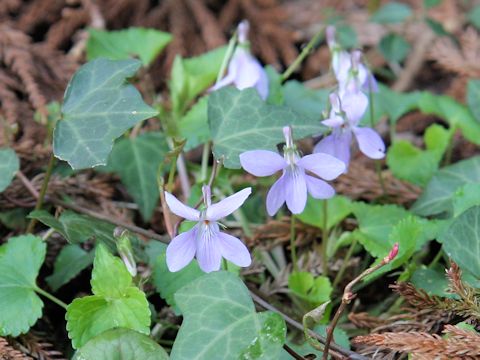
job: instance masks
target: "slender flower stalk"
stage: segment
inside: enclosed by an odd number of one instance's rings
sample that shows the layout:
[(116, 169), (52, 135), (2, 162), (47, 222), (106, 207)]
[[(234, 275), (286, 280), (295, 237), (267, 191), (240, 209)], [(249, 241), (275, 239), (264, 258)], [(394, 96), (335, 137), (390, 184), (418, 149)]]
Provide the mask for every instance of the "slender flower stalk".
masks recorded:
[(307, 199), (307, 193), (318, 199), (325, 199), (333, 197), (335, 192), (332, 186), (320, 179), (333, 180), (345, 171), (345, 164), (331, 155), (321, 153), (313, 154), (301, 157), (293, 141), (291, 126), (283, 128), (286, 143), (282, 157), (278, 153), (266, 150), (252, 150), (240, 154), (240, 161), (243, 168), (248, 172), (256, 176), (270, 176), (278, 171), (282, 171), (282, 175), (274, 184), (269, 191), (267, 197), (267, 211), (270, 216), (274, 215), (286, 201), (289, 210), (295, 215), (304, 211)]
[(211, 204), (211, 193), (210, 186), (205, 185), (202, 189), (205, 208), (201, 211), (185, 205), (169, 192), (165, 192), (166, 203), (173, 213), (188, 220), (198, 222), (193, 228), (176, 236), (167, 247), (166, 256), (167, 266), (172, 273), (178, 271), (190, 263), (196, 255), (200, 268), (205, 272), (220, 270), (222, 257), (241, 267), (248, 267), (251, 263), (251, 256), (245, 245), (237, 238), (220, 231), (219, 220), (231, 214), (241, 206), (251, 193), (251, 188), (246, 188), (226, 198), (215, 204)]
[(257, 59), (250, 54), (248, 38), (249, 25), (248, 21), (244, 20), (238, 26), (237, 30), (239, 43), (229, 63), (226, 76), (215, 84), (211, 90), (217, 90), (228, 85), (233, 85), (240, 90), (252, 87), (256, 88), (261, 98), (264, 100), (268, 97), (269, 84), (267, 74)]

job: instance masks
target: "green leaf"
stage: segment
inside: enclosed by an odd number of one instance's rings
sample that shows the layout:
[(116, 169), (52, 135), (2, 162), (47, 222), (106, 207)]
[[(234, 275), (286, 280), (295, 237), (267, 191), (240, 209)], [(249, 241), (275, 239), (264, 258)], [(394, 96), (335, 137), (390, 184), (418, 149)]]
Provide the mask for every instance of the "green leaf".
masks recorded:
[(91, 282), (93, 295), (75, 299), (68, 307), (66, 316), (68, 333), (74, 348), (79, 348), (92, 338), (109, 329), (120, 327), (128, 328), (148, 335), (150, 331), (150, 309), (145, 294), (132, 284), (132, 277), (121, 260), (111, 255), (103, 245), (99, 244), (96, 250)]
[(174, 296), (177, 291), (186, 285), (190, 283), (204, 274), (200, 269), (196, 260), (191, 261), (188, 265), (179, 271), (175, 272), (169, 272), (166, 262), (166, 249), (167, 245), (159, 242), (150, 242), (148, 246), (147, 252), (152, 255), (150, 258), (150, 263), (153, 268), (153, 282), (160, 295), (169, 305), (174, 307), (178, 314), (179, 310), (176, 304)]
[(384, 24), (388, 24), (399, 23), (404, 21), (413, 14), (410, 6), (397, 2), (393, 1), (385, 4), (373, 14), (370, 20), (377, 23)]
[(467, 18), (471, 24), (475, 26), (476, 28), (480, 30), (480, 5), (476, 5), (467, 15)]
[(311, 308), (317, 307), (323, 303), (329, 301), (333, 290), (332, 286), (328, 277), (322, 276), (317, 276), (316, 278), (309, 272), (292, 272), (288, 280), (288, 286), (292, 293), (310, 304)]
[(457, 190), (462, 186), (469, 183), (475, 183), (480, 182), (480, 157), (477, 156), (469, 159), (460, 161), (458, 163), (443, 168), (434, 175), (417, 201), (413, 205), (411, 210), (417, 215), (426, 216), (437, 215), (442, 213), (453, 214), (453, 209), (452, 198)]
[(456, 218), (453, 221), (448, 229), (440, 235), (439, 241), (443, 243), (443, 248), (449, 257), (454, 261), (465, 271), (472, 273), (476, 278), (480, 278), (480, 206), (475, 206), (466, 211)]
[(185, 317), (172, 349), (171, 356), (172, 360), (229, 359), (278, 359), (280, 352), (285, 341), (286, 329), (283, 319), (279, 316), (271, 312), (256, 313), (254, 305), (247, 288), (237, 276), (225, 271), (220, 271), (206, 274), (178, 291), (175, 296), (176, 301)]
[(35, 292), (36, 287), (36, 279), (40, 268), (44, 260), (46, 252), (46, 245), (40, 238), (32, 235), (23, 235), (10, 238), (8, 242), (0, 247), (0, 336), (5, 336), (9, 335), (15, 337), (22, 333), (26, 333), (29, 329), (42, 315), (43, 302)]
[(227, 48), (225, 46), (213, 50), (199, 56), (186, 59), (177, 56), (174, 61), (172, 69), (171, 78), (169, 86), (170, 88), (173, 112), (179, 116), (183, 115), (189, 104), (193, 100), (202, 92), (212, 85), (216, 78), (221, 67)]
[(10, 184), (19, 168), (20, 163), (18, 157), (13, 149), (9, 148), (0, 149), (0, 192), (4, 191)]
[(447, 292), (448, 286), (448, 282), (445, 276), (445, 272), (438, 271), (424, 267), (416, 270), (413, 274), (410, 281), (415, 287), (423, 289), (425, 291), (430, 295), (434, 295), (444, 297), (452, 297), (452, 294)]
[(94, 252), (87, 252), (77, 245), (66, 245), (61, 251), (55, 261), (53, 274), (46, 278), (46, 280), (50, 287), (55, 291), (68, 282), (93, 263), (94, 256)]
[(67, 87), (62, 108), (63, 119), (57, 122), (54, 132), (53, 146), (55, 157), (67, 161), (73, 169), (82, 169), (105, 164), (113, 145), (113, 141), (138, 122), (156, 115), (157, 111), (148, 106), (144, 103), (138, 90), (132, 85), (125, 83), (125, 79), (133, 76), (142, 64), (137, 60), (118, 60), (96, 59), (82, 66), (75, 74)]
[(285, 83), (283, 87), (284, 104), (292, 109), (299, 114), (309, 118), (313, 121), (319, 121), (323, 118), (322, 113), (328, 108), (328, 96), (331, 90), (327, 89), (314, 90), (308, 88), (298, 81), (293, 80)]
[(336, 26), (336, 37), (339, 44), (342, 48), (346, 49), (350, 49), (354, 48), (358, 46), (358, 37), (356, 32), (354, 28), (348, 25), (344, 24)]
[(387, 163), (394, 175), (399, 178), (421, 186), (425, 186), (436, 171), (453, 135), (452, 131), (447, 130), (440, 125), (434, 124), (429, 127), (425, 132), (424, 139), (426, 150), (422, 150), (413, 145), (409, 141), (403, 140), (395, 141), (388, 151), (387, 158)]
[(389, 238), (393, 228), (398, 223), (409, 216), (409, 211), (395, 205), (371, 205), (359, 202), (353, 204), (353, 212), (359, 223), (359, 240), (368, 252), (375, 257), (383, 257), (391, 250), (393, 243), (389, 244)]
[(208, 106), (208, 96), (204, 96), (199, 99), (179, 122), (178, 125), (178, 129), (181, 136), (187, 140), (184, 150), (188, 151), (210, 140), (210, 131), (208, 125), (208, 116), (207, 112)]
[(443, 96), (435, 95), (429, 92), (422, 92), (418, 97), (418, 106), (421, 112), (425, 114), (433, 114), (438, 116), (448, 122), (451, 127), (460, 129), (465, 138), (475, 144), (480, 145), (480, 122), (476, 121), (467, 107), (448, 96)]
[(34, 211), (29, 214), (29, 218), (34, 218), (46, 225), (54, 229), (62, 235), (68, 241), (73, 244), (81, 243), (93, 238), (98, 241), (108, 245), (113, 249), (115, 248), (113, 234), (115, 226), (109, 223), (92, 218), (85, 215), (81, 215), (69, 210), (64, 210), (58, 219), (53, 216), (45, 210), (40, 210), (38, 211)]
[[(352, 201), (346, 197), (339, 195), (337, 195), (327, 201), (327, 228), (330, 229), (339, 223), (352, 212)], [(324, 221), (324, 200), (315, 199), (309, 196), (304, 211), (296, 216), (299, 219), (304, 223), (323, 229)]]
[(7, 228), (11, 230), (19, 230), (23, 229), (27, 226), (27, 222), (26, 218), (29, 210), (22, 208), (17, 207), (13, 209), (0, 212), (0, 223), (4, 225)]
[(240, 168), (239, 156), (243, 151), (263, 149), (276, 151), (276, 145), (284, 141), (282, 128), (290, 124), (294, 131), (294, 138), (299, 139), (314, 134), (319, 134), (325, 129), (318, 120), (308, 119), (296, 113), (289, 108), (284, 106), (267, 105), (260, 98), (256, 90), (252, 88), (240, 91), (232, 87), (228, 87), (215, 92), (210, 95), (208, 107), (209, 124), (214, 145), (213, 150), (214, 156), (218, 159), (224, 158), (224, 166), (228, 168)]
[(267, 103), (275, 105), (282, 105), (284, 102), (284, 88), (282, 85), (282, 76), (272, 65), (268, 65), (264, 68), (268, 78), (268, 83), (269, 87), (268, 92)]
[(148, 336), (128, 329), (118, 328), (103, 332), (89, 341), (77, 351), (72, 360), (140, 360), (168, 360), (168, 355), (164, 349)]
[(453, 211), (453, 216), (456, 217), (462, 213), (466, 210), (474, 206), (480, 205), (480, 183), (469, 183), (459, 188), (454, 194), (452, 199)]
[(394, 33), (390, 33), (382, 38), (379, 44), (379, 49), (382, 54), (386, 60), (393, 62), (401, 62), (405, 59), (409, 52), (411, 48), (410, 44), (400, 35)]
[(157, 181), (157, 174), (159, 166), (163, 162), (165, 155), (169, 150), (164, 135), (158, 132), (149, 132), (138, 136), (134, 138), (122, 138), (115, 144), (111, 153), (108, 163), (108, 169), (118, 174), (122, 182), (126, 187), (128, 192), (139, 206), (140, 213), (145, 221), (150, 221), (159, 198), (159, 191)]
[(473, 115), (478, 122), (480, 122), (480, 80), (476, 79), (470, 79), (467, 84), (467, 103), (470, 110)]
[(172, 39), (171, 34), (153, 29), (132, 27), (124, 30), (114, 31), (109, 31), (89, 29), (89, 36), (86, 48), (88, 61), (96, 58), (103, 57), (112, 60), (123, 60), (128, 59), (134, 56), (140, 58), (144, 66), (149, 66)]

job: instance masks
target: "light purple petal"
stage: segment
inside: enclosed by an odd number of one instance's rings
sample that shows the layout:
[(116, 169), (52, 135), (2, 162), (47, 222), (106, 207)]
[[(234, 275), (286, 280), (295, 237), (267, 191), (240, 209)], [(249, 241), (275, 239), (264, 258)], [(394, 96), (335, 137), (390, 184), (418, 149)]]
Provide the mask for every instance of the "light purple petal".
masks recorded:
[(385, 145), (382, 139), (376, 131), (370, 128), (366, 127), (361, 128), (356, 126), (353, 131), (359, 145), (360, 151), (370, 158), (375, 159), (382, 159), (385, 155)]
[(197, 238), (197, 250), (196, 255), (200, 268), (206, 273), (219, 270), (221, 265), (221, 254), (220, 252), (218, 234), (220, 233), (218, 225), (215, 223), (206, 224), (204, 223), (199, 226)]
[(236, 87), (240, 90), (251, 87), (255, 86), (259, 80), (263, 69), (257, 60), (245, 50), (241, 48), (237, 48), (236, 52), (232, 61), (235, 60), (236, 72), (234, 83)]
[(280, 178), (275, 182), (268, 192), (266, 201), (267, 211), (270, 216), (273, 216), (280, 208), (286, 200), (286, 173), (284, 172)]
[(278, 154), (278, 153), (266, 150), (254, 150), (250, 151), (247, 151), (239, 155), (241, 165), (246, 171), (256, 176), (269, 176), (285, 168), (287, 164), (283, 157)]
[(341, 51), (336, 53), (335, 53), (332, 59), (332, 67), (340, 87), (346, 86), (346, 84), (349, 79), (350, 72), (351, 66), (351, 57), (349, 53), (345, 51)]
[(342, 131), (341, 130), (337, 132), (336, 131), (323, 139), (316, 145), (314, 149), (314, 153), (323, 153), (331, 155), (340, 160), (341, 160), (347, 168), (350, 160), (350, 146), (352, 138), (352, 134), (350, 130)]
[(331, 114), (330, 118), (323, 120), (322, 123), (323, 125), (334, 128), (337, 127), (338, 127), (344, 124), (344, 120), (341, 116), (335, 115), (331, 116), (333, 115)]
[(266, 100), (268, 96), (269, 92), (269, 82), (268, 77), (264, 69), (262, 68), (260, 72), (260, 75), (256, 85), (256, 88), (262, 100)]
[(362, 86), (363, 91), (367, 92), (371, 92), (369, 91), (376, 93), (379, 91), (378, 88), (378, 84), (373, 74), (369, 71), (366, 79)]
[(297, 214), (302, 213), (306, 205), (307, 197), (307, 190), (304, 170), (301, 168), (297, 168), (293, 171), (287, 169), (286, 176), (286, 182), (285, 187), (286, 193), (285, 195), (287, 206), (293, 214)]
[(225, 233), (220, 232), (218, 235), (218, 242), (220, 249), (220, 253), (224, 258), (238, 266), (243, 267), (248, 267), (251, 263), (251, 257), (249, 252), (246, 246), (242, 243), (240, 239)]
[(344, 162), (336, 158), (331, 155), (323, 153), (315, 153), (310, 155), (305, 156), (298, 161), (297, 165), (305, 169), (326, 180), (332, 180), (336, 178), (340, 175), (345, 172), (346, 166)]
[(342, 108), (346, 115), (351, 125), (356, 126), (363, 116), (368, 106), (368, 98), (363, 92), (357, 91), (359, 92), (348, 92), (344, 94), (341, 98), (341, 104)]
[(210, 91), (214, 91), (229, 85), (233, 84), (235, 79), (235, 74), (231, 72), (228, 72), (224, 78), (223, 78), (214, 85), (210, 90)]
[(166, 260), (169, 271), (174, 272), (178, 271), (190, 263), (194, 256), (196, 251), (196, 240), (197, 226), (196, 226), (190, 230), (179, 235), (172, 239), (167, 248), (166, 253)]
[(188, 220), (198, 221), (201, 213), (197, 210), (185, 205), (178, 200), (175, 196), (165, 191), (165, 199), (170, 211), (179, 216)]
[(336, 194), (334, 188), (324, 181), (308, 175), (306, 175), (306, 179), (307, 189), (311, 196), (317, 199), (327, 199), (332, 197)]
[(225, 217), (229, 215), (240, 207), (248, 197), (251, 193), (251, 189), (252, 188), (248, 187), (224, 199), (217, 203), (207, 207), (206, 214), (206, 218), (211, 221), (215, 221)]

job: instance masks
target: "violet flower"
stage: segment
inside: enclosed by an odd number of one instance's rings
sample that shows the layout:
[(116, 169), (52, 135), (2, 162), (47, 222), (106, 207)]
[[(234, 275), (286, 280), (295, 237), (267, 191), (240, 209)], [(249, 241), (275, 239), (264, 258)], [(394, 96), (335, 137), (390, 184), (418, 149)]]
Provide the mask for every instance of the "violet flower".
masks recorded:
[(339, 93), (341, 96), (346, 92), (357, 92), (361, 91), (368, 92), (378, 92), (378, 85), (374, 77), (366, 66), (361, 61), (362, 54), (360, 50), (354, 50), (350, 53), (343, 50), (335, 41), (335, 28), (332, 26), (328, 26), (326, 30), (327, 43), (332, 54), (332, 68), (339, 85)]
[(265, 100), (268, 96), (269, 87), (267, 74), (259, 62), (250, 54), (248, 42), (248, 36), (249, 26), (248, 22), (244, 20), (238, 26), (239, 45), (237, 47), (229, 63), (226, 76), (214, 85), (211, 90), (217, 90), (228, 85), (234, 84), (233, 85), (240, 90), (242, 90), (246, 88), (255, 87), (261, 98)]
[(327, 154), (313, 154), (301, 157), (294, 144), (290, 126), (283, 129), (286, 142), (283, 157), (275, 152), (264, 150), (258, 150), (248, 151), (240, 154), (240, 161), (243, 168), (248, 172), (256, 176), (269, 176), (282, 169), (282, 176), (276, 181), (267, 194), (267, 211), (270, 216), (274, 215), (285, 202), (289, 210), (294, 214), (302, 213), (307, 203), (307, 191), (313, 197), (319, 199), (331, 198), (335, 193), (334, 188), (318, 177), (328, 180), (333, 180), (345, 171), (345, 166), (343, 162)]
[(166, 203), (172, 212), (179, 216), (198, 223), (191, 229), (178, 235), (172, 239), (167, 248), (166, 255), (167, 266), (172, 273), (184, 268), (196, 256), (200, 267), (205, 273), (220, 270), (222, 257), (241, 267), (248, 267), (251, 263), (250, 254), (246, 246), (237, 238), (220, 231), (218, 220), (229, 215), (241, 206), (251, 193), (251, 188), (246, 188), (226, 198), (215, 204), (211, 204), (211, 194), (209, 186), (203, 186), (202, 190), (205, 209), (200, 211), (183, 204), (172, 194), (165, 192)]
[(350, 147), (353, 135), (356, 138), (361, 152), (371, 159), (382, 159), (385, 155), (385, 145), (382, 139), (375, 130), (367, 127), (359, 127), (358, 125), (368, 105), (368, 99), (366, 95), (361, 92), (356, 93), (346, 93), (341, 98), (335, 93), (331, 93), (330, 98), (331, 108), (330, 117), (321, 123), (332, 128), (332, 133), (321, 140), (314, 148), (314, 153), (324, 153), (329, 154), (343, 161), (348, 168), (350, 159)]

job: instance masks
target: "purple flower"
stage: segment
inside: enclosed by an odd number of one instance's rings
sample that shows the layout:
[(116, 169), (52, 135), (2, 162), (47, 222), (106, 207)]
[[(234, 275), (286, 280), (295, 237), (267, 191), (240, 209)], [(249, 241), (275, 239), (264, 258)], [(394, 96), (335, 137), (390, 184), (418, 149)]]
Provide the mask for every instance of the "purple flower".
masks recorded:
[(292, 213), (297, 214), (303, 212), (307, 199), (307, 191), (313, 197), (319, 199), (331, 198), (336, 191), (327, 183), (317, 177), (327, 180), (333, 180), (345, 171), (343, 162), (327, 154), (310, 154), (301, 158), (294, 144), (290, 127), (285, 127), (284, 132), (286, 143), (283, 157), (275, 152), (264, 150), (258, 150), (248, 151), (240, 154), (240, 161), (243, 168), (248, 172), (256, 176), (269, 176), (282, 169), (282, 176), (276, 181), (267, 194), (267, 211), (270, 216), (274, 215), (285, 202)]
[(167, 266), (172, 273), (178, 271), (190, 263), (195, 254), (201, 269), (205, 272), (220, 270), (222, 257), (241, 267), (248, 267), (251, 263), (251, 258), (248, 250), (244, 244), (237, 238), (220, 231), (218, 220), (229, 215), (241, 206), (251, 193), (251, 188), (247, 188), (215, 204), (211, 204), (210, 186), (203, 186), (202, 190), (205, 207), (202, 211), (186, 206), (170, 193), (165, 192), (166, 203), (172, 212), (179, 216), (198, 223), (193, 228), (173, 238), (167, 248), (166, 255)]
[(330, 117), (321, 123), (332, 128), (332, 133), (320, 141), (314, 148), (314, 153), (325, 153), (336, 157), (344, 162), (347, 168), (350, 160), (350, 147), (353, 135), (356, 138), (361, 152), (367, 156), (374, 159), (382, 159), (385, 155), (385, 146), (383, 141), (376, 131), (367, 127), (359, 127), (358, 125), (368, 105), (368, 99), (366, 95), (361, 92), (353, 93), (349, 92), (340, 97), (335, 92), (330, 95), (331, 110)]
[(249, 53), (248, 38), (247, 40), (248, 34), (249, 26), (247, 21), (243, 21), (238, 25), (239, 43), (228, 66), (227, 75), (213, 86), (211, 90), (217, 90), (225, 86), (233, 84), (237, 89), (242, 90), (246, 88), (255, 87), (261, 98), (265, 100), (268, 96), (269, 87), (267, 74), (259, 62)]
[(360, 50), (355, 50), (349, 53), (341, 49), (341, 47), (335, 42), (335, 28), (332, 26), (328, 26), (326, 32), (327, 42), (332, 54), (332, 68), (339, 84), (339, 94), (342, 95), (346, 92), (354, 92), (363, 91), (367, 92), (371, 91), (376, 92), (378, 91), (378, 85), (374, 77), (366, 66), (361, 61), (362, 54)]

